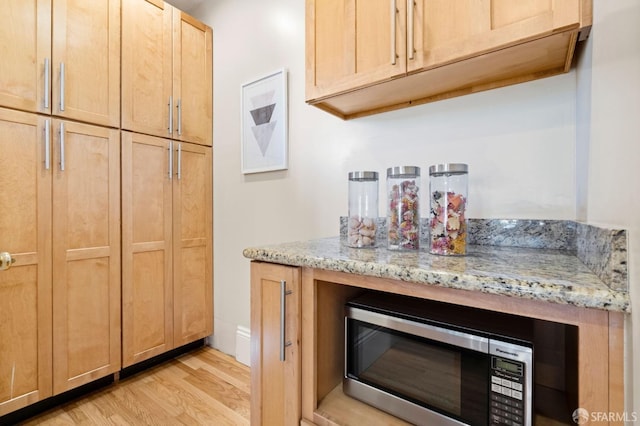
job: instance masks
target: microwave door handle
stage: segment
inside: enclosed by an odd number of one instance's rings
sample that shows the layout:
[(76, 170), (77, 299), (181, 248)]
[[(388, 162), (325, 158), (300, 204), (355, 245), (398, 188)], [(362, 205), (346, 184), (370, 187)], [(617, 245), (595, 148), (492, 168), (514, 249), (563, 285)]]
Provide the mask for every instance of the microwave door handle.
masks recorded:
[(348, 317), (402, 332), (419, 336), (428, 339), (457, 346), (479, 352), (485, 353), (489, 353), (489, 340), (488, 338), (428, 324), (421, 323), (357, 308), (350, 307), (348, 311)]

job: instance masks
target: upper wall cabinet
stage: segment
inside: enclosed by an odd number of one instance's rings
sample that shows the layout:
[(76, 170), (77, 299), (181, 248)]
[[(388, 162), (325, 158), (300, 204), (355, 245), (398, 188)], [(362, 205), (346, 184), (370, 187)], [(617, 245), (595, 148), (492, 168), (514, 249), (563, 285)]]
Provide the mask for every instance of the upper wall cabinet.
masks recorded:
[(343, 118), (352, 118), (536, 79), (568, 71), (579, 36), (587, 32), (591, 24), (591, 0), (533, 0), (525, 2), (506, 0), (475, 1), (471, 0), (306, 0), (306, 74), (306, 102)]
[(211, 146), (212, 142), (212, 29), (161, 0), (124, 0), (122, 12), (122, 129)]
[(3, 18), (3, 24), (0, 28), (0, 49), (3, 53), (3, 59), (0, 64), (0, 105), (21, 110), (43, 113), (105, 126), (118, 127), (120, 122), (120, 0), (98, 0), (90, 2), (78, 0), (4, 0), (0, 4), (0, 13)]

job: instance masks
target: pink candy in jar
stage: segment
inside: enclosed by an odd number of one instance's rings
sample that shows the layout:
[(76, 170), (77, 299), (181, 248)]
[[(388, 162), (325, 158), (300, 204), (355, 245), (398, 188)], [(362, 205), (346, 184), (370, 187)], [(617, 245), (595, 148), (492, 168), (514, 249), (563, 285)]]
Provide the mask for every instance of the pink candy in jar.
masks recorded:
[(387, 180), (388, 202), (387, 215), (388, 237), (388, 249), (395, 250), (407, 249), (414, 250), (419, 249), (420, 229), (419, 198), (420, 168), (413, 166), (387, 168)]
[(468, 165), (453, 163), (451, 164), (441, 164), (430, 167), (430, 207), (429, 228), (430, 253), (441, 255), (466, 255), (467, 233), (466, 209), (467, 205), (467, 187)]

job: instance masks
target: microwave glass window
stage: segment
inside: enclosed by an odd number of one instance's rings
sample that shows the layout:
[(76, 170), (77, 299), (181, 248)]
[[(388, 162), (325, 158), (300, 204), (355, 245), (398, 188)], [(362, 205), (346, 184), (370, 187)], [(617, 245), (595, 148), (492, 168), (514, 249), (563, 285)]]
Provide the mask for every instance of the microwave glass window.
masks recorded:
[(347, 366), (348, 376), (420, 405), (473, 424), (482, 424), (487, 422), (486, 391), (488, 363), (486, 355), (433, 341), (353, 319), (349, 319), (347, 333), (350, 344)]

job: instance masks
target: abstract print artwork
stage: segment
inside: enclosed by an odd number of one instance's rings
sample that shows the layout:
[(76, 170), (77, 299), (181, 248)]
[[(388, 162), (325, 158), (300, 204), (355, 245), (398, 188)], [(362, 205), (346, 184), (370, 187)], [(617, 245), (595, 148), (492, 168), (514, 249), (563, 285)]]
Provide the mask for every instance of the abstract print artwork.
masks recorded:
[(242, 173), (246, 174), (287, 169), (287, 136), (287, 71), (283, 69), (256, 80), (242, 85), (241, 111), (242, 117), (241, 123), (242, 133), (241, 137)]

